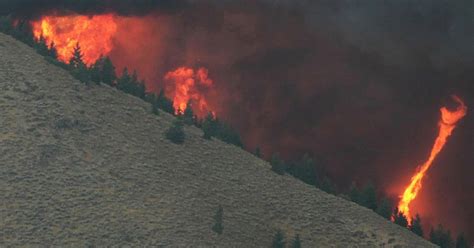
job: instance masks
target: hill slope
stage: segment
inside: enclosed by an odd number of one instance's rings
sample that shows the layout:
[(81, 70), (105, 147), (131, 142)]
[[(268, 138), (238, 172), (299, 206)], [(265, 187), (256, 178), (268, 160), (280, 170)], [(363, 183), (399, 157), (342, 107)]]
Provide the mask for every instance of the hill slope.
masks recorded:
[[(164, 113), (159, 116), (151, 115), (149, 104), (106, 86), (86, 86), (73, 79), (66, 71), (49, 64), (31, 49), (7, 36), (0, 35), (0, 246), (38, 245), (77, 246), (93, 245), (97, 246), (126, 245), (140, 246), (269, 247), (276, 229), (283, 229), (290, 238), (297, 233), (301, 236), (304, 247), (376, 247), (381, 246), (428, 247), (432, 244), (387, 221), (372, 212), (355, 204), (322, 192), (289, 176), (279, 176), (271, 171), (267, 163), (236, 147), (217, 141), (208, 141), (201, 138), (202, 132), (195, 128), (186, 128), (187, 139), (184, 145), (174, 145), (163, 138), (163, 133), (171, 124), (173, 117)], [(219, 204), (224, 208), (224, 233), (219, 236), (211, 231), (214, 215)]]

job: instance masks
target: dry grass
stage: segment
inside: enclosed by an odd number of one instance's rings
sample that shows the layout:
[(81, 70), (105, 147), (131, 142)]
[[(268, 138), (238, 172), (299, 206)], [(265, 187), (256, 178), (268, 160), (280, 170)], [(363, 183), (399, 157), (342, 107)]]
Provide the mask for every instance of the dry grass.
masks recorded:
[[(140, 100), (106, 86), (85, 86), (73, 79), (67, 72), (47, 63), (31, 49), (0, 33), (0, 246), (128, 246), (213, 247), (269, 247), (276, 229), (282, 229), (290, 236), (299, 233), (304, 247), (429, 247), (429, 243), (373, 213), (350, 202), (324, 193), (289, 176), (277, 176), (267, 163), (238, 148), (214, 140), (210, 141), (201, 138), (201, 130), (186, 127), (186, 142), (182, 145), (176, 145), (164, 139), (163, 134), (171, 124), (173, 117), (163, 113), (159, 116), (152, 116), (150, 106)], [(216, 208), (220, 205), (224, 207), (223, 234), (219, 236), (211, 231)]]

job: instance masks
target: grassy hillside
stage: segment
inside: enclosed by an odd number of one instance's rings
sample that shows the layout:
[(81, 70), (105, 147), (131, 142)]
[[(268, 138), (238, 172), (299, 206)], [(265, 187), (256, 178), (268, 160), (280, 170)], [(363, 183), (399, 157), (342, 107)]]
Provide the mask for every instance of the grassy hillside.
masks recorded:
[[(276, 230), (281, 229), (289, 239), (299, 233), (304, 247), (428, 247), (432, 245), (408, 231), (383, 219), (372, 211), (309, 186), (289, 176), (280, 176), (271, 171), (269, 164), (238, 148), (216, 140), (209, 141), (201, 138), (203, 132), (193, 127), (186, 127), (186, 142), (182, 145), (173, 144), (164, 138), (164, 133), (175, 117), (162, 113), (158, 116), (152, 115), (149, 104), (107, 86), (86, 86), (73, 79), (67, 72), (48, 63), (30, 48), (0, 33), (0, 246), (39, 246), (43, 245), (64, 246), (109, 246), (230, 247), (270, 247)], [(212, 231), (216, 209), (223, 206), (223, 234), (219, 235)]]

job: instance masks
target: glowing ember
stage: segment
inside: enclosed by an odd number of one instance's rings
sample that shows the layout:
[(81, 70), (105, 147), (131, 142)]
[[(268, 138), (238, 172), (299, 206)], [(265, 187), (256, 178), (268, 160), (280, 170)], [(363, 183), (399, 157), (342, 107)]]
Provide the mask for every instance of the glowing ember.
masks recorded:
[(54, 43), (58, 53), (58, 59), (67, 63), (72, 56), (73, 49), (78, 42), (84, 55), (83, 60), (88, 65), (92, 64), (102, 55), (108, 55), (113, 48), (112, 37), (116, 33), (117, 27), (114, 15), (109, 14), (105, 15), (96, 15), (91, 17), (80, 15), (58, 16), (45, 16), (38, 20), (32, 22), (33, 34), (38, 40), (42, 35), (48, 44)]
[(176, 111), (176, 114), (183, 113), (186, 108), (188, 102), (191, 101), (193, 105), (193, 110), (201, 117), (210, 111), (208, 104), (205, 97), (202, 92), (213, 86), (213, 80), (208, 77), (208, 70), (205, 68), (200, 68), (196, 70), (186, 67), (181, 67), (166, 74), (165, 79), (168, 83), (168, 87), (166, 89), (167, 95), (173, 96), (174, 107)]
[(442, 150), (448, 138), (456, 126), (456, 123), (465, 116), (467, 112), (467, 108), (461, 99), (457, 96), (453, 96), (454, 101), (458, 102), (458, 106), (453, 112), (444, 107), (440, 109), (441, 113), (441, 119), (439, 123), (439, 133), (432, 148), (429, 158), (425, 163), (418, 167), (416, 174), (411, 178), (411, 182), (406, 188), (404, 192), (398, 205), (399, 210), (406, 216), (411, 224), (410, 203), (415, 199), (422, 186), (422, 180), (424, 176), (428, 170), (431, 166), (438, 153)]

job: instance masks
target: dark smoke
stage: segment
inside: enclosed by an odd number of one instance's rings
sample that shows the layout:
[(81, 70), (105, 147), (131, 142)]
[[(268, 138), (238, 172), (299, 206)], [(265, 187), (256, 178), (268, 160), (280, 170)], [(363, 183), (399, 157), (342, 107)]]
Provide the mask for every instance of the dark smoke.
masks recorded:
[(397, 195), (408, 182), (417, 165), (426, 159), (436, 135), (440, 107), (450, 103), (449, 95), (458, 94), (470, 108), (467, 116), (459, 125), (429, 172), (419, 200), (422, 218), (432, 224), (443, 223), (456, 232), (465, 231), (474, 238), (474, 166), (474, 45), (474, 1), (468, 0), (329, 1), (304, 0), (216, 1), (82, 1), (79, 6), (76, 1), (0, 1), (0, 11), (35, 16), (54, 11), (71, 11), (90, 14), (112, 12), (124, 15), (145, 16), (141, 19), (119, 24), (119, 31), (115, 41), (117, 47), (110, 56), (121, 66), (133, 66), (147, 79), (149, 88), (156, 90), (162, 86), (165, 72), (182, 65), (208, 67), (217, 85), (217, 92), (210, 100), (220, 116), (239, 128), (250, 150), (260, 145), (266, 156), (278, 151), (288, 158), (295, 158), (306, 152), (318, 157), (342, 187), (347, 186), (354, 180), (362, 183), (372, 180), (389, 194)]
[(73, 12), (81, 14), (97, 14), (113, 12), (122, 15), (142, 15), (159, 10), (163, 12), (172, 12), (176, 10), (184, 8), (187, 3), (183, 0), (80, 0), (82, 1), (74, 0), (0, 0), (0, 15), (7, 14), (14, 14), (18, 16), (28, 16), (30, 17), (50, 13), (54, 11), (67, 12)]

